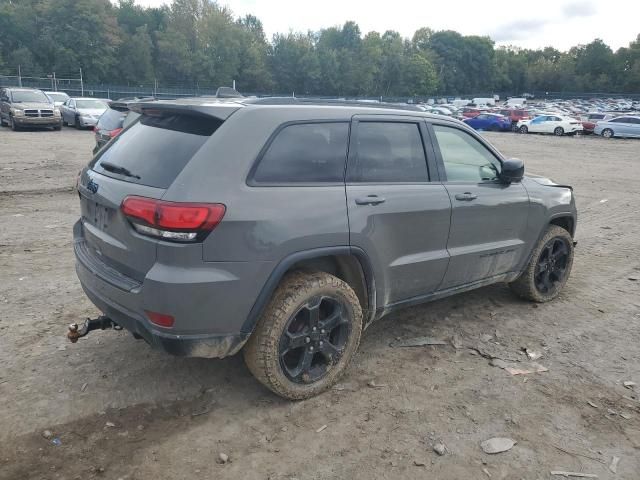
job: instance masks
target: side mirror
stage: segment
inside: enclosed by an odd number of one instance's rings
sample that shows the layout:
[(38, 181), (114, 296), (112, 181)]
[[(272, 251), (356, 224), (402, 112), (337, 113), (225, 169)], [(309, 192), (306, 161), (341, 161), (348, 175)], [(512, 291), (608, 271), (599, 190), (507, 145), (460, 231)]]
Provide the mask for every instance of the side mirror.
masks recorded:
[(500, 179), (507, 183), (516, 183), (521, 181), (524, 175), (524, 162), (519, 159), (513, 158), (505, 160), (502, 164), (502, 170), (500, 174)]

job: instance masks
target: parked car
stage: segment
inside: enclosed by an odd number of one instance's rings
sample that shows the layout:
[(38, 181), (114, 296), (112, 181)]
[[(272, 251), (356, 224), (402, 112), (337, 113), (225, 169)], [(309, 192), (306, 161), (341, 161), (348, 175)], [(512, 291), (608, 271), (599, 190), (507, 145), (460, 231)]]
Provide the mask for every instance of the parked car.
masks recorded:
[(462, 115), (467, 118), (472, 118), (478, 115), (483, 112), (479, 109), (474, 107), (464, 107), (462, 110)]
[[(136, 120), (139, 116), (139, 114), (130, 110), (128, 105), (141, 99), (123, 99), (116, 101), (112, 101), (108, 103), (108, 107), (100, 117), (94, 129), (95, 135), (96, 145), (93, 150), (94, 154), (113, 138), (114, 138), (125, 128)], [(151, 97), (145, 100), (153, 100)]]
[(518, 122), (522, 120), (528, 120), (532, 117), (529, 111), (525, 109), (518, 109), (508, 108), (499, 110), (498, 113), (504, 116), (509, 118), (511, 122), (511, 129), (516, 132)]
[(599, 121), (597, 123), (594, 130), (594, 134), (608, 138), (617, 137), (621, 137), (640, 138), (640, 116), (621, 116), (609, 120)]
[(53, 102), (55, 106), (59, 108), (70, 98), (69, 95), (64, 92), (57, 91), (55, 92), (49, 91), (45, 92), (45, 93), (49, 99)]
[(129, 106), (142, 117), (107, 144), (80, 173), (78, 184), (81, 216), (73, 228), (77, 275), (88, 298), (104, 313), (101, 317), (70, 327), (70, 339), (77, 340), (92, 330), (116, 325), (173, 354), (204, 357), (224, 357), (242, 350), (249, 369), (267, 388), (288, 399), (304, 399), (329, 389), (343, 373), (358, 348), (362, 331), (373, 321), (397, 309), (498, 282), (507, 282), (518, 296), (542, 303), (556, 298), (568, 279), (573, 261), (576, 209), (572, 188), (541, 177), (524, 175), (523, 161), (506, 158), (472, 129), (457, 120), (412, 109), (347, 102), (247, 98), (240, 100), (206, 99), (142, 102)]
[(12, 130), (16, 131), (23, 127), (52, 127), (56, 130), (61, 130), (61, 119), (59, 111), (43, 91), (36, 89), (12, 87), (0, 88), (0, 126), (10, 126)]
[(464, 123), (477, 130), (506, 131), (511, 131), (511, 120), (508, 118), (502, 115), (490, 113), (483, 113), (472, 118), (465, 118)]
[(581, 122), (572, 118), (563, 116), (553, 115), (541, 115), (531, 120), (520, 120), (517, 125), (519, 133), (552, 133), (557, 136), (568, 135), (582, 133), (583, 127)]
[(65, 102), (61, 109), (62, 121), (65, 126), (69, 125), (79, 129), (89, 127), (94, 127), (97, 123), (101, 115), (107, 110), (108, 106), (104, 101), (98, 99), (83, 97), (78, 98), (71, 98)]

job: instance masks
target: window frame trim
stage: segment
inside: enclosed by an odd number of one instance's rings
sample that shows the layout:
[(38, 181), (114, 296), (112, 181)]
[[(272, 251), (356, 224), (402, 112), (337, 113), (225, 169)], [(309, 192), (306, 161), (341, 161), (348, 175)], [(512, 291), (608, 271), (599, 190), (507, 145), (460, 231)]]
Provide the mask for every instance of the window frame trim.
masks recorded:
[[(274, 131), (269, 136), (267, 140), (258, 153), (246, 177), (245, 184), (250, 187), (316, 187), (339, 186), (344, 186), (346, 175), (352, 129), (352, 122), (344, 117), (333, 119), (316, 119), (294, 120), (284, 122), (278, 125)], [(290, 181), (284, 182), (260, 182), (255, 180), (255, 174), (258, 167), (274, 141), (285, 128), (296, 125), (319, 124), (325, 123), (339, 123), (347, 125), (347, 142), (342, 177), (342, 181), (334, 182), (294, 182)]]
[[(369, 114), (356, 114), (352, 118), (349, 152), (345, 174), (345, 185), (350, 186), (375, 185), (418, 185), (440, 183), (440, 179), (432, 143), (431, 135), (425, 122), (426, 118), (422, 116), (379, 114), (381, 115)], [(349, 167), (357, 158), (357, 145), (358, 127), (359, 123), (408, 123), (417, 125), (423, 148), (427, 177), (426, 181), (409, 181), (359, 182), (349, 180)]]
[(447, 177), (443, 159), (434, 128), (434, 125), (446, 127), (458, 130), (471, 136), (479, 142), (489, 153), (493, 155), (502, 167), (505, 157), (489, 143), (484, 140), (477, 132), (467, 127), (466, 128), (451, 122), (435, 120), (431, 120), (427, 122), (427, 127), (431, 136), (433, 147), (437, 161), (439, 174), (441, 179), (441, 183), (453, 185), (475, 185), (498, 184), (504, 183), (500, 179), (483, 181), (461, 181), (459, 180), (449, 181)]

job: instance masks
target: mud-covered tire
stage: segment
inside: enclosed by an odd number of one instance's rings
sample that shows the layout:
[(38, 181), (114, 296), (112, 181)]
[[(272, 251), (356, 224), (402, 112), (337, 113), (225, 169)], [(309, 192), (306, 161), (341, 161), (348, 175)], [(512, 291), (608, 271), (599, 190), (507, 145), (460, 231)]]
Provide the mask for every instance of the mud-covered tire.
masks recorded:
[[(557, 297), (569, 278), (573, 262), (574, 254), (574, 249), (573, 240), (569, 232), (561, 227), (554, 225), (550, 225), (547, 230), (534, 249), (526, 268), (519, 278), (509, 284), (510, 288), (517, 296), (530, 301), (541, 303), (547, 302)], [(541, 291), (536, 285), (536, 279), (537, 269), (545, 248), (554, 240), (559, 240), (563, 242), (568, 250), (568, 255), (565, 266), (565, 272), (561, 280), (554, 284), (553, 288), (546, 292)]]
[[(254, 331), (243, 350), (245, 362), (256, 379), (276, 394), (291, 400), (300, 400), (312, 397), (330, 388), (334, 385), (344, 372), (355, 354), (359, 345), (362, 328), (362, 310), (359, 300), (352, 288), (343, 281), (334, 276), (324, 272), (300, 272), (288, 273), (276, 290), (270, 302), (263, 313)], [(290, 323), (303, 308), (319, 299), (329, 298), (340, 303), (350, 326), (343, 349), (337, 361), (328, 364), (325, 374), (316, 380), (308, 383), (292, 380), (287, 374), (281, 358), (281, 339), (287, 334)]]

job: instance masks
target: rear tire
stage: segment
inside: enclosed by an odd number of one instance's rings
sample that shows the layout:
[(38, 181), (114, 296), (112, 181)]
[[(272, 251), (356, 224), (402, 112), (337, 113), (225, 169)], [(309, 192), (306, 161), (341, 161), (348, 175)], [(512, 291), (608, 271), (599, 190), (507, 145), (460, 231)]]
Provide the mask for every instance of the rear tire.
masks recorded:
[(244, 348), (244, 358), (249, 369), (258, 381), (275, 393), (289, 400), (299, 400), (309, 398), (329, 389), (343, 374), (356, 352), (359, 345), (362, 328), (362, 309), (356, 294), (347, 283), (325, 272), (294, 272), (285, 276), (262, 315), (253, 333)]
[(491, 125), (490, 129), (492, 132), (496, 132), (500, 131), (500, 129), (499, 125), (495, 124), (494, 124), (492, 125)]
[(8, 125), (2, 117), (0, 114), (0, 127), (3, 127)]
[(541, 303), (547, 302), (557, 297), (569, 278), (574, 256), (573, 239), (567, 230), (555, 225), (550, 225), (547, 230), (534, 249), (526, 268), (519, 278), (509, 284), (510, 288), (517, 296), (530, 301)]
[(564, 129), (561, 127), (556, 127), (554, 131), (554, 135), (559, 136), (563, 136), (564, 134)]
[(522, 134), (527, 134), (528, 132), (528, 127), (524, 125), (520, 127), (519, 132)]
[(607, 128), (602, 131), (601, 135), (606, 138), (612, 138), (614, 137), (614, 133), (612, 129)]

